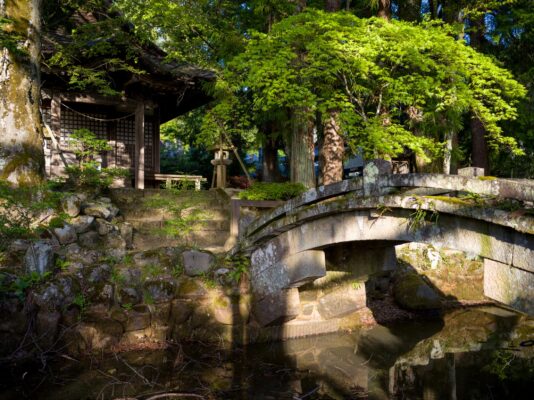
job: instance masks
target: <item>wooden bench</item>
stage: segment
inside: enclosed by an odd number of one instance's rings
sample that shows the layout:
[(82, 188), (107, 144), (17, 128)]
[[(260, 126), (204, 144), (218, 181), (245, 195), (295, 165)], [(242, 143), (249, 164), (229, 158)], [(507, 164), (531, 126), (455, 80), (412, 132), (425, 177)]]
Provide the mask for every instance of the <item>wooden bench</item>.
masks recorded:
[(164, 181), (167, 188), (171, 186), (173, 182), (194, 182), (195, 186), (195, 190), (201, 190), (201, 182), (205, 182), (208, 180), (202, 176), (196, 175), (188, 175), (166, 174), (153, 174), (148, 177), (158, 181)]

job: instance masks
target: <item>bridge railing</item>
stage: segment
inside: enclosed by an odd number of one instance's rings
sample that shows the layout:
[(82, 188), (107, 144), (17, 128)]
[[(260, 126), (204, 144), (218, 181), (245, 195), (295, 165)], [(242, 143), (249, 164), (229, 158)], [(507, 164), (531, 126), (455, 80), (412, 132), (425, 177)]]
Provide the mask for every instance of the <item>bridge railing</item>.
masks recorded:
[[(455, 175), (433, 174), (383, 174), (370, 163), (364, 170), (364, 176), (338, 182), (332, 184), (311, 189), (299, 196), (286, 202), (281, 206), (263, 215), (248, 226), (244, 235), (246, 237), (251, 236), (273, 222), (285, 216), (290, 212), (318, 203), (337, 196), (352, 193), (356, 196), (367, 197), (382, 196), (394, 193), (400, 189), (404, 189), (404, 194), (443, 194), (453, 192), (468, 192), (483, 196), (487, 196), (498, 199), (512, 199), (527, 202), (534, 202), (534, 183), (530, 183), (484, 176), (478, 177), (471, 177)], [(430, 189), (430, 193), (424, 193)]]

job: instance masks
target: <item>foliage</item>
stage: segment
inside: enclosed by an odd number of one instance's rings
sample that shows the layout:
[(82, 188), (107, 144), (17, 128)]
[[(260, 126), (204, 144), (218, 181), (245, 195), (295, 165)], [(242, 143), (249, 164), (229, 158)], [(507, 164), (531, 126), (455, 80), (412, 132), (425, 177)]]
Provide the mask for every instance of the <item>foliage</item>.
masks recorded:
[(492, 353), (490, 363), (483, 368), (483, 370), (488, 372), (497, 377), (501, 381), (507, 380), (520, 381), (532, 376), (534, 373), (534, 363), (532, 359), (518, 357), (511, 351), (497, 350)]
[(22, 47), (20, 45), (23, 41), (24, 38), (18, 33), (14, 29), (14, 25), (17, 22), (13, 20), (0, 15), (0, 48), (5, 48), (12, 54), (16, 56), (21, 57), (27, 55), (26, 50)]
[(18, 276), (13, 279), (8, 279), (7, 274), (0, 273), (0, 294), (6, 294), (10, 293), (16, 295), (21, 301), (24, 300), (28, 291), (29, 290), (37, 286), (48, 279), (51, 275), (51, 272), (46, 272), (42, 275), (35, 271), (34, 271), (29, 274)]
[(225, 264), (229, 266), (230, 270), (228, 276), (233, 283), (239, 283), (244, 275), (248, 274), (250, 266), (250, 261), (247, 257), (241, 256), (234, 256), (226, 259)]
[(435, 209), (435, 205), (433, 201), (428, 202), (428, 209), (424, 208), (425, 203), (423, 199), (414, 196), (413, 201), (413, 205), (415, 205), (415, 211), (410, 214), (408, 225), (408, 231), (415, 231), (419, 229), (424, 226), (424, 224), (428, 222), (432, 223), (437, 224), (439, 217), (439, 212)]
[(126, 178), (129, 176), (129, 172), (125, 169), (121, 168), (100, 168), (93, 163), (88, 163), (82, 167), (78, 166), (67, 166), (66, 171), (69, 176), (68, 183), (78, 190), (88, 190), (96, 192), (100, 192), (105, 189), (109, 188), (115, 179)]
[(94, 162), (97, 155), (103, 152), (112, 150), (112, 148), (105, 139), (98, 139), (94, 133), (88, 129), (82, 128), (73, 131), (69, 138), (71, 149), (77, 157), (80, 165), (85, 163)]
[(14, 239), (34, 238), (38, 236), (42, 229), (55, 227), (57, 222), (62, 223), (61, 215), (49, 221), (49, 226), (45, 225), (45, 220), (40, 221), (39, 219), (45, 211), (54, 210), (58, 210), (60, 201), (62, 194), (49, 189), (48, 185), (34, 186), (26, 186), (14, 187), (8, 182), (0, 180), (0, 250), (5, 249), (9, 242)]
[(55, 263), (56, 268), (60, 269), (62, 271), (67, 271), (71, 264), (71, 262), (70, 261), (59, 258), (56, 258)]
[(71, 135), (69, 145), (76, 156), (78, 161), (78, 165), (71, 165), (66, 167), (66, 171), (69, 177), (68, 181), (75, 189), (90, 190), (99, 192), (109, 187), (116, 178), (127, 178), (129, 175), (129, 171), (122, 168), (102, 168), (96, 158), (103, 152), (111, 150), (111, 146), (103, 139), (98, 139), (94, 133), (85, 128), (76, 130)]
[(249, 200), (288, 200), (301, 194), (306, 191), (306, 187), (300, 183), (291, 183), (287, 182), (283, 183), (267, 183), (257, 182), (252, 184), (252, 186), (239, 193), (239, 198)]
[[(120, 95), (121, 88), (115, 87), (114, 75), (129, 73), (140, 75), (146, 72), (138, 67), (138, 60), (140, 48), (134, 34), (128, 28), (127, 23), (121, 15), (109, 12), (109, 3), (105, 0), (91, 0), (87, 1), (75, 0), (62, 1), (57, 0), (44, 2), (43, 17), (45, 21), (45, 31), (63, 30), (70, 33), (68, 41), (62, 40), (54, 42), (54, 53), (49, 57), (44, 57), (44, 63), (50, 70), (58, 70), (66, 73), (66, 77), (71, 88), (82, 91), (92, 90), (106, 96), (113, 96)], [(76, 13), (80, 11), (90, 16), (91, 23), (78, 24), (74, 22), (83, 19)]]
[(85, 312), (90, 303), (89, 302), (88, 300), (82, 292), (78, 293), (78, 295), (77, 293), (72, 302), (72, 305), (74, 305), (78, 307), (80, 311), (80, 318)]
[(363, 20), (345, 13), (328, 13), (309, 11), (286, 19), (275, 25), (269, 34), (253, 33), (244, 53), (233, 59), (226, 77), (232, 84), (252, 90), (252, 105), (256, 111), (267, 112), (284, 108), (308, 110), (308, 117), (313, 118), (316, 113), (326, 113), (333, 109), (341, 110), (340, 122), (354, 151), (358, 147), (369, 157), (390, 157), (400, 154), (407, 148), (425, 158), (428, 151), (437, 155), (441, 150), (441, 132), (446, 125), (457, 131), (461, 128), (464, 113), (472, 112), (484, 122), (491, 145), (509, 148), (515, 154), (522, 153), (513, 139), (502, 135), (501, 121), (515, 118), (517, 99), (525, 94), (524, 88), (514, 80), (509, 72), (495, 64), (492, 60), (453, 38), (451, 30), (432, 23), (419, 26), (397, 21), (388, 22), (380, 19)]

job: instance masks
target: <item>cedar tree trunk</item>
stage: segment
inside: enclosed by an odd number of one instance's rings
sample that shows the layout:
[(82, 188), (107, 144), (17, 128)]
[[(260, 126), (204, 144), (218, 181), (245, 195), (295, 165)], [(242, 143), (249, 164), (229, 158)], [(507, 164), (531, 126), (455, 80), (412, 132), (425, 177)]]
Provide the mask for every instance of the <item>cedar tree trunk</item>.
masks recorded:
[(329, 12), (333, 12), (338, 11), (341, 9), (341, 0), (326, 0), (325, 5), (325, 10)]
[[(486, 140), (486, 130), (481, 120), (473, 113), (473, 115), (470, 123), (472, 138), (472, 166), (477, 167), (484, 168), (485, 175), (489, 175), (489, 165), (488, 148)], [(472, 31), (470, 35), (470, 42), (472, 47), (479, 50), (482, 45), (484, 38), (484, 17), (480, 17), (479, 19), (473, 21)]]
[(6, 31), (24, 39), (19, 44), (20, 52), (9, 50), (5, 47), (0, 49), (0, 179), (5, 179), (16, 185), (37, 183), (42, 178), (44, 160), (42, 146), (42, 136), (39, 106), (40, 94), (39, 64), (40, 46), (40, 0), (0, 0), (0, 16), (7, 18), (12, 21), (7, 27)]
[(398, 2), (398, 15), (401, 20), (408, 21), (416, 21), (420, 20), (421, 14), (420, 16), (421, 10), (421, 0), (402, 0)]
[(391, 19), (391, 0), (379, 0), (378, 3), (378, 11), (377, 16), (384, 19), (389, 20)]
[(313, 125), (303, 113), (295, 112), (292, 119), (290, 162), (290, 174), (291, 182), (300, 183), (304, 184), (308, 188), (315, 187), (314, 154), (314, 148)]
[(321, 152), (321, 165), (324, 186), (325, 185), (343, 180), (344, 139), (340, 133), (340, 129), (338, 123), (338, 113), (332, 110), (326, 118), (324, 126), (324, 140)]

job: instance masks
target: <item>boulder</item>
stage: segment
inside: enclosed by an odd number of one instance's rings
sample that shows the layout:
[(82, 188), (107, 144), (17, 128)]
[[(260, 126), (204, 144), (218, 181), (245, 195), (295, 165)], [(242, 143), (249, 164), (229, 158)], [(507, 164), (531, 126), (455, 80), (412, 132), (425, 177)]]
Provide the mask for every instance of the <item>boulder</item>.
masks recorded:
[(69, 305), (73, 301), (76, 296), (80, 291), (79, 283), (73, 277), (69, 276), (61, 276), (56, 279), (56, 283), (62, 295), (63, 305)]
[(84, 204), (83, 208), (83, 212), (85, 215), (89, 215), (93, 217), (108, 219), (109, 218), (113, 218), (111, 214), (110, 204), (104, 203), (98, 202), (100, 203), (90, 203)]
[(36, 320), (36, 331), (38, 338), (39, 345), (45, 348), (51, 348), (54, 344), (58, 331), (58, 327), (61, 315), (58, 311), (51, 311), (41, 310), (37, 313)]
[(147, 306), (149, 308), (151, 315), (151, 322), (152, 326), (164, 326), (168, 325), (171, 312), (172, 302), (166, 302)]
[(215, 260), (214, 256), (210, 253), (193, 250), (189, 250), (182, 253), (183, 262), (184, 268), (186, 275), (191, 276), (198, 276), (203, 274), (209, 272), (213, 265)]
[(56, 237), (61, 245), (65, 245), (70, 244), (76, 242), (77, 238), (77, 234), (75, 228), (72, 226), (68, 224), (63, 224), (65, 225), (61, 228), (55, 228), (54, 227), (53, 232)]
[(95, 223), (95, 228), (99, 235), (106, 235), (110, 233), (114, 230), (114, 226), (109, 222), (104, 219), (100, 218), (96, 218)]
[(71, 263), (79, 263), (85, 265), (91, 265), (96, 264), (101, 255), (95, 250), (90, 250), (80, 247), (76, 242), (67, 246), (63, 251), (65, 259)]
[(113, 232), (109, 234), (108, 234), (104, 242), (106, 248), (111, 249), (121, 249), (125, 250), (126, 248), (126, 243), (124, 239), (122, 238), (118, 232)]
[(93, 300), (107, 305), (111, 304), (114, 298), (114, 287), (110, 284), (105, 284), (97, 291), (93, 297)]
[(171, 301), (174, 297), (174, 295), (176, 290), (174, 282), (171, 280), (150, 280), (144, 283), (144, 288), (146, 293), (150, 298), (153, 302), (157, 304)]
[(140, 303), (142, 298), (141, 294), (137, 288), (133, 287), (120, 287), (117, 294), (118, 296), (118, 302), (122, 305), (135, 305)]
[(318, 310), (322, 318), (329, 319), (341, 317), (354, 312), (366, 306), (366, 297), (365, 284), (362, 282), (354, 282), (354, 283), (342, 286), (325, 295), (319, 299), (318, 306)]
[(208, 292), (201, 282), (197, 280), (186, 277), (182, 277), (179, 282), (177, 292), (177, 297), (189, 299), (199, 299), (207, 296)]
[(81, 200), (77, 195), (71, 195), (66, 197), (61, 201), (61, 205), (64, 212), (71, 217), (76, 217), (80, 214), (82, 201)]
[(54, 310), (59, 308), (63, 305), (65, 297), (60, 287), (55, 283), (49, 283), (38, 292), (34, 292), (33, 297), (34, 303), (42, 310)]
[(86, 248), (95, 250), (99, 248), (100, 248), (101, 243), (100, 242), (100, 237), (97, 232), (93, 231), (90, 231), (79, 235), (79, 239), (78, 241), (80, 245)]
[(50, 240), (38, 240), (30, 245), (25, 254), (24, 261), (25, 268), (27, 273), (37, 272), (41, 275), (47, 272), (52, 272), (54, 268), (54, 247)]
[(188, 300), (177, 299), (172, 301), (171, 314), (170, 318), (172, 323), (175, 325), (180, 325), (186, 322), (191, 316), (194, 310), (194, 306), (192, 302)]
[(290, 289), (286, 289), (274, 294), (268, 295), (254, 302), (253, 309), (253, 313), (258, 323), (262, 326), (278, 325), (295, 318), (300, 314), (300, 302), (299, 293), (297, 288), (292, 288)]
[(122, 248), (112, 248), (107, 250), (106, 251), (106, 255), (114, 259), (120, 259), (126, 256), (126, 250)]
[(14, 253), (18, 253), (25, 252), (27, 251), (30, 245), (30, 241), (22, 239), (17, 239), (13, 241), (12, 241), (9, 246), (8, 248), (8, 252)]
[(74, 340), (66, 342), (70, 342), (69, 347), (73, 352), (86, 352), (108, 350), (112, 347), (117, 345), (123, 333), (123, 328), (120, 323), (112, 319), (105, 319), (105, 320), (82, 323), (78, 324), (74, 329), (78, 337), (78, 341)]
[(91, 284), (97, 284), (107, 280), (109, 277), (111, 273), (111, 267), (106, 264), (102, 264), (104, 265), (97, 266), (91, 270), (87, 279), (87, 281)]
[(118, 224), (119, 231), (121, 236), (124, 240), (126, 244), (126, 248), (131, 249), (133, 246), (133, 227), (130, 223), (124, 222)]
[[(5, 332), (17, 337), (19, 342), (22, 335), (26, 330), (29, 320), (28, 316), (24, 309), (24, 304), (16, 298), (9, 298), (5, 297), (0, 304), (0, 332)], [(1, 343), (0, 348), (2, 348)]]
[(398, 277), (394, 285), (394, 290), (393, 290), (395, 301), (402, 307), (409, 309), (423, 310), (428, 309), (435, 309), (441, 307), (441, 297), (421, 276), (416, 273), (408, 272)]
[(149, 309), (145, 306), (140, 305), (131, 310), (126, 313), (128, 318), (125, 325), (125, 330), (126, 332), (130, 331), (134, 331), (144, 329), (150, 326), (151, 319), (151, 315)]
[(136, 253), (133, 257), (133, 261), (135, 265), (136, 266), (140, 268), (144, 268), (148, 266), (159, 265), (159, 258), (151, 252), (147, 254), (147, 252), (139, 252), (141, 253)]
[(95, 217), (87, 215), (81, 215), (71, 220), (71, 224), (74, 228), (77, 234), (78, 233), (79, 234), (87, 232), (91, 227), (95, 219)]

